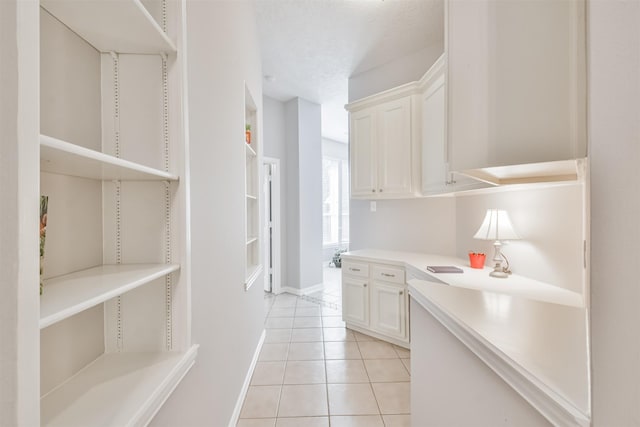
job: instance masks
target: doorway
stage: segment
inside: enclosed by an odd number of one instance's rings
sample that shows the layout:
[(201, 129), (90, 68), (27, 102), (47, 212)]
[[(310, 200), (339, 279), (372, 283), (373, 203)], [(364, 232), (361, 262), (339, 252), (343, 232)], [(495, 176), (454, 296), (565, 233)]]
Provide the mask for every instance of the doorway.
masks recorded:
[(280, 217), (280, 160), (275, 158), (264, 157), (263, 162), (263, 195), (264, 205), (263, 226), (264, 256), (265, 273), (264, 290), (274, 294), (279, 294), (282, 292), (281, 287), (281, 243), (280, 232), (281, 228)]

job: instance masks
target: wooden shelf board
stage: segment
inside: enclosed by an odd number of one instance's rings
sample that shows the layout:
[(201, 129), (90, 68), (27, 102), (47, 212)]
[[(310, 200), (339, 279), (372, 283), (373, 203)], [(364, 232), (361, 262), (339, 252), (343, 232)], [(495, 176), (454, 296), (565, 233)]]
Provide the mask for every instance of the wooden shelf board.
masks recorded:
[(179, 264), (121, 264), (119, 265), (103, 265), (51, 279), (45, 280), (43, 293), (40, 303), (40, 318), (39, 325), (41, 329), (53, 324), (131, 290), (179, 269)]
[(46, 426), (123, 426), (146, 425), (195, 362), (198, 346), (193, 346), (185, 352), (131, 353), (105, 353), (64, 383), (41, 398), (41, 425)]
[(135, 53), (142, 54), (154, 54), (176, 52), (176, 47), (139, 0), (95, 0), (89, 1), (67, 0), (41, 0), (40, 4), (49, 12), (81, 37), (101, 52)]
[(40, 135), (40, 166), (42, 171), (52, 173), (102, 180), (132, 180), (136, 181), (163, 180), (177, 181), (179, 177), (173, 174), (112, 156), (44, 135)]
[(246, 142), (244, 143), (246, 147), (247, 155), (254, 156), (254, 157), (258, 155), (257, 154), (255, 150), (248, 144)]

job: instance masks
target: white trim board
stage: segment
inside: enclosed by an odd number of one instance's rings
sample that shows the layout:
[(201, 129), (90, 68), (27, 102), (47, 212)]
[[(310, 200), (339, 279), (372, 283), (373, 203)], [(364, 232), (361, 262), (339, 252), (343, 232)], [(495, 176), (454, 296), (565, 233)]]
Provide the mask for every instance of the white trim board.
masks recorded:
[(238, 422), (242, 407), (248, 391), (253, 373), (257, 364), (258, 360), (266, 335), (266, 331), (263, 329), (257, 346), (255, 351), (249, 368), (242, 387), (237, 400), (235, 407), (228, 425), (230, 427), (235, 427)]
[(281, 286), (281, 291), (292, 294), (298, 296), (302, 296), (306, 295), (322, 290), (324, 286), (324, 283), (321, 283), (302, 289), (285, 286)]

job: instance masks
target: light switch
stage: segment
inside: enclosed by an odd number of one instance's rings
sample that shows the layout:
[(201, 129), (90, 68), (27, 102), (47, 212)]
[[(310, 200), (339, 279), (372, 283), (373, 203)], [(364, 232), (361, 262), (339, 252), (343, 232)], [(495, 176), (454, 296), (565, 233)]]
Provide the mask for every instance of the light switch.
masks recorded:
[(376, 205), (376, 201), (371, 201), (370, 204), (370, 211), (372, 212), (376, 212), (377, 207)]

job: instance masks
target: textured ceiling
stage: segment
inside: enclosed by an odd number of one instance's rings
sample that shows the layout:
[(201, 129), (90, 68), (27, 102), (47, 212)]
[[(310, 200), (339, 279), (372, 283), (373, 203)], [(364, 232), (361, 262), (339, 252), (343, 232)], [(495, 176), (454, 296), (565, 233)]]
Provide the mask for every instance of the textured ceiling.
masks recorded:
[(340, 140), (346, 140), (347, 119), (343, 107), (347, 101), (348, 77), (379, 66), (422, 49), (443, 39), (443, 0), (255, 0), (262, 57), (263, 74), (273, 76), (275, 81), (264, 81), (264, 95), (283, 101), (300, 97), (323, 105), (323, 135)]

